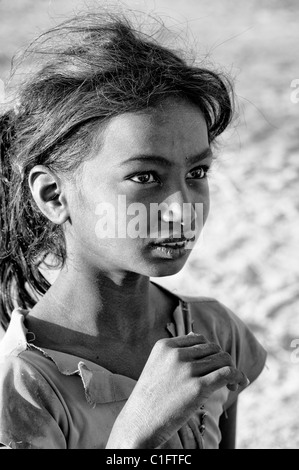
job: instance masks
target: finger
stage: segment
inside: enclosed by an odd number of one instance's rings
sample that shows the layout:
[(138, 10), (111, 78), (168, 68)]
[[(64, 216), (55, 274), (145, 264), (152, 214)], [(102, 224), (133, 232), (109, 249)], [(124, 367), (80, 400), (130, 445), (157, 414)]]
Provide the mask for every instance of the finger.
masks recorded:
[[(195, 376), (202, 377), (211, 373), (222, 369), (225, 367), (234, 367), (234, 365), (231, 357), (228, 353), (224, 352), (218, 352), (215, 354), (210, 355), (193, 361), (192, 365), (193, 375)], [(184, 349), (183, 352), (184, 354)]]
[(235, 388), (235, 386), (244, 387), (248, 385), (249, 381), (245, 374), (234, 367), (226, 366), (222, 368), (214, 371), (204, 377), (205, 386), (207, 386), (212, 393), (217, 390), (225, 386), (230, 386), (227, 388)]
[(199, 360), (205, 357), (217, 354), (223, 352), (220, 346), (214, 343), (202, 343), (191, 346), (187, 346), (181, 349), (181, 359), (183, 360), (190, 361)]
[(237, 391), (239, 389), (239, 385), (237, 384), (228, 384), (226, 385), (227, 387), (230, 391)]
[(230, 384), (232, 383), (227, 384), (227, 388), (232, 391), (236, 391), (244, 387), (247, 387), (250, 383), (250, 381), (247, 376), (243, 373), (243, 375), (245, 378), (244, 382), (241, 384)]
[(200, 334), (196, 334), (192, 332), (187, 335), (179, 336), (172, 338), (168, 339), (169, 346), (170, 345), (174, 347), (180, 347), (178, 348), (188, 347), (200, 344), (209, 343), (209, 342), (206, 337)]

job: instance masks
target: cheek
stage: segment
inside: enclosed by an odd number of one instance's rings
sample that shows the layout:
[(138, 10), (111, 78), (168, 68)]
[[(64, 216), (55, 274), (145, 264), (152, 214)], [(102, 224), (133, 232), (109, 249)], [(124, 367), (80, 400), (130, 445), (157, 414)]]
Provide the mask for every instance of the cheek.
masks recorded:
[(210, 200), (209, 196), (208, 196), (205, 201), (204, 203), (203, 218), (203, 223), (205, 224), (206, 221), (208, 217), (210, 209)]
[(204, 225), (208, 217), (210, 208), (210, 197), (208, 181), (205, 181), (205, 184), (199, 189), (194, 193), (193, 201), (197, 203), (198, 205), (198, 212), (197, 210), (198, 215), (200, 215), (202, 221), (202, 225)]

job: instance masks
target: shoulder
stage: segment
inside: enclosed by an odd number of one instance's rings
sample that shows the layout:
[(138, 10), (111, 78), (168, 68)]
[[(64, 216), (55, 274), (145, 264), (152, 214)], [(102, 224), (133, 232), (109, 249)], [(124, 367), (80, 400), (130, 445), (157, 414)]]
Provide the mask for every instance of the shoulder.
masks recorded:
[[(15, 355), (12, 353), (0, 356), (0, 443), (14, 449), (19, 448), (25, 449), (38, 448), (66, 448), (65, 439), (62, 429), (67, 429), (67, 419), (63, 405), (44, 373), (34, 364), (37, 354), (26, 350)], [(29, 360), (31, 355), (34, 360)]]
[(10, 322), (8, 328), (0, 342), (0, 373), (7, 373), (11, 370), (22, 370), (37, 374), (42, 372), (44, 370), (54, 368), (52, 363), (43, 350), (37, 347), (32, 343), (32, 339), (34, 339), (34, 334), (28, 331), (25, 325), (25, 319), (28, 311), (21, 308), (16, 308), (12, 313)]
[(0, 399), (2, 403), (16, 403), (23, 400), (27, 403), (40, 402), (53, 403), (57, 401), (56, 393), (53, 388), (53, 382), (51, 379), (55, 370), (55, 365), (37, 348), (33, 348), (27, 341), (27, 330), (24, 323), (26, 312), (21, 309), (15, 309), (12, 314), (11, 320), (8, 328), (0, 343)]
[(11, 397), (19, 394), (26, 395), (28, 398), (30, 395), (35, 396), (35, 399), (41, 399), (42, 396), (45, 401), (51, 401), (56, 400), (56, 396), (44, 368), (40, 361), (44, 361), (46, 365), (50, 362), (40, 356), (38, 352), (29, 351), (19, 352), (18, 355), (9, 354), (0, 356), (0, 391), (1, 399), (10, 401)]

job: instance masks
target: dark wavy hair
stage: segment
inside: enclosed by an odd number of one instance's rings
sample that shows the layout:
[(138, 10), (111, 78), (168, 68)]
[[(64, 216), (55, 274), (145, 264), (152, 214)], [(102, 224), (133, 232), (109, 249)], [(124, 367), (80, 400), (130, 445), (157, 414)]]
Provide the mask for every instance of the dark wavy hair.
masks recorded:
[(29, 172), (36, 164), (42, 164), (57, 172), (73, 172), (93, 153), (100, 127), (112, 117), (128, 111), (133, 112), (150, 108), (170, 97), (182, 98), (198, 106), (205, 118), (210, 142), (222, 133), (230, 122), (233, 114), (233, 91), (230, 81), (223, 75), (194, 63), (190, 65), (186, 59), (161, 44), (152, 37), (134, 28), (127, 17), (106, 14), (88, 13), (70, 19), (44, 33), (28, 47), (23, 57), (37, 58), (40, 66), (20, 87), (18, 94), (18, 111), (10, 110), (0, 117), (0, 139), (1, 149), (0, 172), (0, 227), (1, 231), (0, 250), (0, 304), (1, 324), (6, 329), (12, 311), (15, 307), (32, 308), (39, 298), (36, 294), (43, 295), (50, 286), (38, 267), (51, 255), (56, 261), (56, 267), (62, 267), (66, 258), (65, 241), (62, 226), (54, 224), (40, 212), (32, 197), (28, 183)]

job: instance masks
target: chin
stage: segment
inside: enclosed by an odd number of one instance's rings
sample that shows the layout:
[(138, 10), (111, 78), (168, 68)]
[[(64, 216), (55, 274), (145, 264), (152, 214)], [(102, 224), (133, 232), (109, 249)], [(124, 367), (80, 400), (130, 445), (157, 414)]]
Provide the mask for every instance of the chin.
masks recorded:
[(171, 276), (176, 274), (180, 271), (181, 271), (184, 266), (186, 262), (186, 260), (185, 260), (179, 259), (181, 260), (171, 261), (172, 262), (163, 260), (157, 263), (157, 262), (152, 263), (148, 268), (147, 271), (146, 275), (150, 277), (162, 277)]

